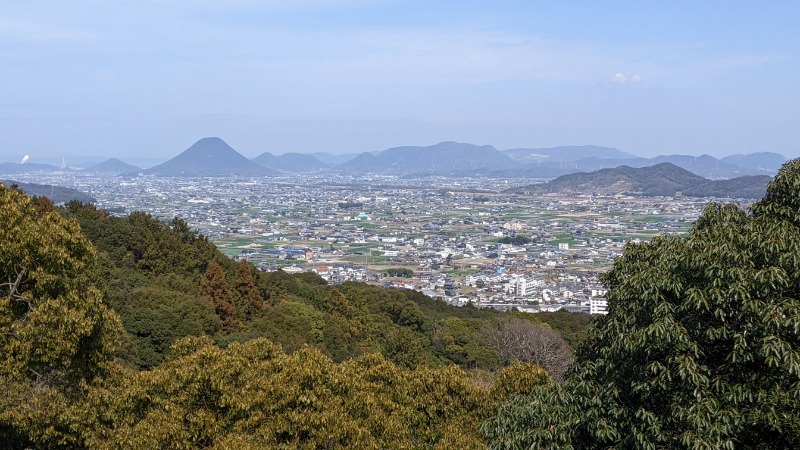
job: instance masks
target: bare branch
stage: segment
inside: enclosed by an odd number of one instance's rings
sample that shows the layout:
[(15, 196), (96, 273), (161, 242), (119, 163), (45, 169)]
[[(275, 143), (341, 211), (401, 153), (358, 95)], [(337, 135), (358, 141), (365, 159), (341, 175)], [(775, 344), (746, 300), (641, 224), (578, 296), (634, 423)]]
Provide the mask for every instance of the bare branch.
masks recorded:
[(553, 379), (560, 380), (573, 359), (571, 350), (559, 333), (549, 328), (518, 318), (506, 317), (493, 322), (484, 329), (484, 341), (495, 350), (504, 362), (515, 360), (536, 363), (548, 372)]
[(17, 301), (26, 303), (29, 312), (34, 310), (32, 301), (20, 294), (19, 289), (23, 282), (27, 271), (27, 267), (22, 267), (22, 269), (16, 273), (16, 279), (12, 281), (10, 278), (8, 283), (3, 283), (2, 286), (9, 288), (8, 299), (10, 301)]

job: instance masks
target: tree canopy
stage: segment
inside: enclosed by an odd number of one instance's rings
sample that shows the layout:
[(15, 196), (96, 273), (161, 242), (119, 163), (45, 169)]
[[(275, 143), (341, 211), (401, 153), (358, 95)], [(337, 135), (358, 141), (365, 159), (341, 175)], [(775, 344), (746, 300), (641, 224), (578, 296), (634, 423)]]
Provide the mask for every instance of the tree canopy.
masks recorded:
[(54, 445), (61, 440), (56, 423), (41, 422), (42, 411), (31, 410), (30, 405), (47, 404), (46, 412), (54, 413), (81, 390), (81, 386), (104, 374), (118, 347), (120, 324), (117, 315), (106, 306), (101, 292), (94, 285), (91, 276), (97, 255), (75, 221), (62, 218), (47, 202), (33, 202), (20, 192), (0, 185), (0, 291), (0, 384), (3, 394), (0, 398), (0, 441), (12, 446), (23, 446), (32, 441)]
[(377, 354), (366, 355), (337, 364), (313, 347), (305, 346), (290, 355), (266, 339), (257, 339), (220, 349), (209, 338), (187, 338), (176, 343), (170, 358), (152, 371), (119, 374), (91, 392), (88, 401), (90, 410), (105, 412), (103, 416), (90, 416), (83, 428), (83, 438), (89, 447), (181, 448), (480, 448), (484, 446), (477, 427), (509, 393), (529, 390), (533, 386), (549, 382), (546, 373), (536, 367), (519, 363), (508, 370), (526, 373), (525, 377), (508, 376), (505, 371), (491, 390), (478, 387), (467, 373), (455, 366), (408, 369), (396, 365)]
[(685, 237), (665, 236), (644, 244), (630, 244), (603, 280), (608, 288), (609, 314), (591, 329), (589, 341), (578, 352), (574, 366), (562, 385), (538, 388), (508, 404), (482, 428), (493, 448), (636, 448), (747, 449), (800, 447), (800, 210), (800, 160), (787, 163), (768, 188), (766, 196), (746, 212), (735, 205), (710, 204)]

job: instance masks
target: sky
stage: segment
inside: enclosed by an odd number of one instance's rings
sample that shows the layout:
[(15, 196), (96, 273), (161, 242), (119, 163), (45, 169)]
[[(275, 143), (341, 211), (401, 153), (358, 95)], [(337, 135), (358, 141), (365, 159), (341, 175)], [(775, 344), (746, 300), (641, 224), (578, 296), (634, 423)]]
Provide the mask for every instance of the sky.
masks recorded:
[(290, 152), (356, 153), (406, 145), (431, 145), (444, 140), (490, 145), (499, 149), (552, 147), (563, 145), (602, 145), (644, 156), (663, 154), (724, 155), (765, 151), (800, 157), (800, 1), (581, 1), (223, 0), (95, 0), (47, 1), (0, 1), (0, 154), (9, 160), (29, 155), (31, 163), (90, 156), (167, 160), (203, 137), (218, 136), (247, 157)]

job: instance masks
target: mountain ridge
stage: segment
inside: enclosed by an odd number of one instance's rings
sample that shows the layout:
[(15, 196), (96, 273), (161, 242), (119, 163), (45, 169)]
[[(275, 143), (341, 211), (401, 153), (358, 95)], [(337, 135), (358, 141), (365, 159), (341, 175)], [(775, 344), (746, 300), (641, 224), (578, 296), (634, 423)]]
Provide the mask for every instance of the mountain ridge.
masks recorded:
[(727, 180), (712, 180), (699, 176), (668, 161), (651, 166), (637, 168), (622, 166), (590, 172), (580, 172), (561, 176), (545, 183), (529, 185), (505, 191), (511, 193), (534, 194), (572, 194), (576, 193), (606, 195), (624, 195), (648, 197), (663, 196), (715, 197), (726, 198), (761, 198), (766, 191), (766, 185), (772, 178), (764, 175), (739, 177)]
[[(787, 160), (783, 155), (772, 152), (761, 152), (731, 155), (719, 158), (706, 154), (697, 156), (693, 155), (669, 154), (652, 157), (643, 157), (611, 147), (592, 145), (577, 145), (542, 148), (515, 148), (499, 150), (493, 146), (447, 141), (427, 146), (400, 146), (378, 151), (337, 155), (322, 152), (273, 154), (265, 152), (251, 160), (240, 154), (217, 136), (200, 139), (188, 149), (162, 164), (143, 170), (135, 166), (122, 169), (116, 157), (86, 169), (97, 172), (153, 174), (167, 176), (263, 176), (331, 170), (346, 174), (397, 174), (405, 176), (426, 175), (481, 176), (497, 178), (541, 178), (550, 179), (570, 173), (587, 172), (622, 166), (641, 168), (667, 161), (700, 176), (712, 179), (728, 179), (748, 175), (774, 175)], [(29, 172), (62, 170), (55, 166), (29, 163), (23, 164), (1, 163), (0, 173), (11, 174)]]
[[(496, 172), (490, 175), (495, 176), (546, 178), (552, 178), (571, 173), (585, 172), (622, 166), (636, 167), (641, 168), (664, 162), (669, 162), (702, 177), (718, 179), (733, 178), (748, 175), (774, 175), (787, 159), (782, 155), (770, 152), (763, 152), (719, 158), (704, 154), (699, 156), (674, 154), (656, 156), (649, 158), (634, 155), (612, 148), (592, 146), (566, 146), (546, 149), (513, 149), (510, 155), (517, 155), (519, 161), (522, 165), (510, 170)], [(577, 156), (586, 156), (586, 149), (597, 149), (597, 154), (578, 159)], [(619, 155), (630, 155), (630, 158), (620, 158)], [(535, 159), (527, 155), (539, 155)], [(578, 153), (573, 151), (579, 149)]]
[(129, 164), (117, 158), (111, 158), (102, 162), (86, 168), (85, 171), (99, 173), (112, 173), (116, 174), (127, 173), (137, 173), (142, 171), (143, 169), (137, 166)]
[(260, 155), (252, 159), (252, 161), (262, 166), (272, 170), (301, 173), (322, 170), (329, 168), (329, 166), (321, 161), (311, 154), (297, 153), (292, 152), (279, 155), (275, 155), (269, 152), (265, 152)]
[(83, 203), (96, 203), (96, 199), (88, 194), (75, 189), (59, 186), (22, 182), (11, 180), (4, 180), (0, 179), (0, 183), (8, 187), (15, 186), (27, 195), (31, 196), (46, 197), (55, 204), (60, 204), (67, 203), (73, 200), (79, 201)]
[(32, 163), (28, 162), (24, 163), (13, 163), (8, 162), (4, 163), (0, 163), (0, 174), (14, 174), (30, 172), (45, 171), (50, 172), (62, 170), (61, 168), (50, 164)]
[(429, 146), (406, 146), (390, 148), (375, 154), (365, 152), (346, 162), (335, 167), (342, 171), (366, 172), (411, 173), (462, 174), (481, 169), (509, 169), (517, 165), (514, 161), (491, 145), (479, 145), (449, 141), (445, 141)]

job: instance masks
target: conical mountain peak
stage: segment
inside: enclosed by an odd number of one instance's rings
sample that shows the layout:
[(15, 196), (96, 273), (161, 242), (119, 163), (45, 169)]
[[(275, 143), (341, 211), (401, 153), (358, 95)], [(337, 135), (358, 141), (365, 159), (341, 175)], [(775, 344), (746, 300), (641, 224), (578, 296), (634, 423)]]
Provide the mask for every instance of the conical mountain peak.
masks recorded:
[(147, 170), (146, 173), (164, 176), (185, 176), (189, 177), (198, 176), (259, 176), (276, 174), (275, 172), (258, 165), (239, 153), (219, 137), (207, 137), (199, 140), (190, 147), (172, 159), (162, 164)]

